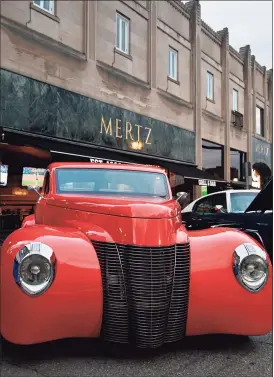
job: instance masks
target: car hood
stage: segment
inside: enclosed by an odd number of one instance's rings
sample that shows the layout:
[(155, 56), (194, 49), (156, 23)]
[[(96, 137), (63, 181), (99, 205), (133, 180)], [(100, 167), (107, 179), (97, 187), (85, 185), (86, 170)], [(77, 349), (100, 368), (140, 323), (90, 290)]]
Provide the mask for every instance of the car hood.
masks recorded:
[(160, 198), (150, 198), (146, 199), (142, 198), (111, 198), (103, 196), (90, 198), (85, 196), (71, 197), (67, 195), (62, 196), (58, 195), (58, 197), (48, 199), (48, 205), (85, 212), (89, 212), (108, 215), (125, 217), (153, 219), (170, 218), (176, 217), (180, 212), (180, 207), (179, 203), (172, 199), (168, 200)]
[(271, 179), (265, 186), (257, 195), (247, 208), (245, 211), (246, 212), (256, 211), (260, 211), (264, 212), (268, 210), (273, 211), (273, 179)]

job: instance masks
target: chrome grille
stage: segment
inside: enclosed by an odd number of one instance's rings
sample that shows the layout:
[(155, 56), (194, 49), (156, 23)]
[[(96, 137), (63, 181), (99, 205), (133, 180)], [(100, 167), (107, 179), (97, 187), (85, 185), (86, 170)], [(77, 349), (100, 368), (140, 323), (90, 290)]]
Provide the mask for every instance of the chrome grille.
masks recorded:
[(102, 337), (106, 340), (121, 343), (128, 343), (141, 348), (152, 348), (160, 346), (166, 342), (178, 341), (184, 337), (186, 327), (189, 291), (190, 265), (190, 255), (189, 244), (174, 245), (165, 247), (145, 247), (107, 243), (92, 241), (97, 253), (101, 269), (104, 294), (104, 308), (102, 332)]

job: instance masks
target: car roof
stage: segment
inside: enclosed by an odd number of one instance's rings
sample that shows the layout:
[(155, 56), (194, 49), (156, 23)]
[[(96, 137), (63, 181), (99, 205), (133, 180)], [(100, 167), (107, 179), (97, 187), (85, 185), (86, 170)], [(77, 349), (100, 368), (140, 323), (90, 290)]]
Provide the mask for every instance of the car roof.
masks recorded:
[(261, 190), (255, 189), (250, 189), (248, 190), (244, 189), (240, 189), (232, 190), (234, 189), (231, 189), (227, 190), (219, 191), (212, 193), (211, 193), (197, 199), (195, 200), (198, 200), (205, 197), (210, 196), (211, 196), (224, 193), (241, 193), (252, 192), (257, 193)]
[(124, 164), (118, 163), (120, 164), (110, 163), (100, 163), (78, 162), (57, 162), (55, 163), (51, 163), (48, 167), (49, 171), (53, 171), (53, 170), (61, 168), (66, 169), (76, 169), (74, 168), (81, 169), (88, 169), (86, 168), (95, 169), (120, 170), (141, 171), (151, 172), (156, 173), (164, 173), (165, 175), (165, 171), (163, 168), (155, 166), (139, 164)]

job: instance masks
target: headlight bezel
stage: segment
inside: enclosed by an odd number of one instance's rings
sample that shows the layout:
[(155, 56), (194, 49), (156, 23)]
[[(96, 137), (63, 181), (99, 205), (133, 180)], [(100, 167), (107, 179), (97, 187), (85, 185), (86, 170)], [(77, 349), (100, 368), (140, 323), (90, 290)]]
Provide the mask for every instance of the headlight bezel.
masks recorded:
[[(256, 245), (251, 243), (245, 243), (240, 245), (234, 250), (233, 257), (233, 264), (232, 266), (234, 275), (236, 279), (243, 288), (248, 291), (252, 293), (257, 293), (261, 291), (267, 283), (269, 274), (269, 265), (266, 252)], [(264, 279), (258, 280), (258, 286), (254, 287), (245, 280), (241, 272), (241, 268), (244, 262), (245, 262), (255, 256), (260, 259), (259, 261), (265, 269), (265, 274)], [(255, 279), (253, 283), (257, 281), (255, 281)]]
[[(49, 246), (41, 242), (30, 242), (20, 248), (15, 257), (13, 267), (13, 276), (16, 283), (20, 288), (22, 292), (29, 296), (33, 297), (37, 297), (41, 295), (47, 291), (50, 287), (55, 279), (56, 269), (56, 257), (53, 249)], [(42, 261), (44, 258), (45, 262), (43, 263), (48, 263), (50, 265), (50, 269), (49, 278), (45, 281), (40, 284), (29, 284), (23, 279), (21, 275), (21, 271), (22, 263), (29, 258), (36, 257), (38, 256)]]

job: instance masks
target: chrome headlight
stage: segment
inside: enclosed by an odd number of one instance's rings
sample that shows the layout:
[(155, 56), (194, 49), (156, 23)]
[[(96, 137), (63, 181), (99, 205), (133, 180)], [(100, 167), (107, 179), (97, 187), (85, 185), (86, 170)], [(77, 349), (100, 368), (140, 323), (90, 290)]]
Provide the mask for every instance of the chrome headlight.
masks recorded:
[(20, 249), (15, 257), (13, 269), (13, 275), (16, 282), (20, 287), (23, 292), (31, 296), (37, 296), (45, 292), (49, 288), (53, 281), (55, 274), (55, 268), (56, 260), (54, 252), (48, 245), (38, 242), (33, 242)]
[(236, 278), (241, 285), (247, 290), (251, 292), (259, 292), (263, 288), (267, 281), (268, 277), (268, 263), (267, 259), (266, 254), (261, 248), (253, 244), (249, 243), (245, 243), (237, 247), (234, 252), (233, 257), (233, 271)]

